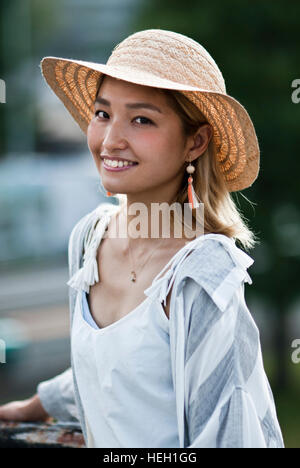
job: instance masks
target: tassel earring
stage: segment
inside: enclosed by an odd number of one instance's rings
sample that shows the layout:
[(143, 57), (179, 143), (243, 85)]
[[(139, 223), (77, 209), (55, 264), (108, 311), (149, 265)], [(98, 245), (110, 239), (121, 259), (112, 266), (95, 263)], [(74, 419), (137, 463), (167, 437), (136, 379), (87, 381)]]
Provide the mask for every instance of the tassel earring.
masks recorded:
[(193, 167), (190, 160), (189, 164), (186, 169), (187, 173), (190, 174), (188, 178), (188, 199), (190, 208), (198, 208), (200, 205), (201, 201), (197, 196), (194, 190), (193, 185), (193, 178), (192, 178), (191, 174), (193, 174), (195, 170), (195, 169), (194, 165)]

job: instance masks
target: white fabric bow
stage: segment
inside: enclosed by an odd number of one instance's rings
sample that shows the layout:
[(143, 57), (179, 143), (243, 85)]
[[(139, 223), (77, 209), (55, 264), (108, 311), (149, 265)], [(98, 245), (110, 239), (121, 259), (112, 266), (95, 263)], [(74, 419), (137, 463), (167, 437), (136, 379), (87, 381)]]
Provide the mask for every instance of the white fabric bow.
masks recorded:
[(95, 223), (85, 239), (84, 246), (83, 265), (70, 279), (67, 283), (68, 285), (77, 290), (83, 290), (88, 293), (89, 293), (90, 286), (94, 284), (99, 281), (99, 275), (97, 261), (97, 252), (100, 242), (103, 237), (104, 233), (109, 221), (110, 217), (109, 213), (105, 213), (101, 218), (97, 220), (98, 223), (95, 229)]

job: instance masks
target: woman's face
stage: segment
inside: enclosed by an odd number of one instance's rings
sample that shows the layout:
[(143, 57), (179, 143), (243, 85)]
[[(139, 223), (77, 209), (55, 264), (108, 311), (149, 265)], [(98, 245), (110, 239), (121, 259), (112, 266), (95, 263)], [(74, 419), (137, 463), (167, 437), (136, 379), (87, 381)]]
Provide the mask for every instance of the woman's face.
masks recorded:
[[(186, 158), (185, 147), (185, 140), (180, 119), (170, 105), (166, 96), (159, 90), (151, 87), (141, 86), (106, 76), (98, 92), (98, 98), (104, 101), (94, 103), (95, 114), (88, 127), (87, 134), (88, 146), (92, 154), (104, 188), (113, 193), (123, 193), (133, 200), (148, 202), (154, 201), (158, 202), (172, 200), (179, 190), (184, 172), (184, 163)], [(102, 155), (133, 161), (139, 163), (127, 170), (119, 171), (109, 171), (104, 164)]]

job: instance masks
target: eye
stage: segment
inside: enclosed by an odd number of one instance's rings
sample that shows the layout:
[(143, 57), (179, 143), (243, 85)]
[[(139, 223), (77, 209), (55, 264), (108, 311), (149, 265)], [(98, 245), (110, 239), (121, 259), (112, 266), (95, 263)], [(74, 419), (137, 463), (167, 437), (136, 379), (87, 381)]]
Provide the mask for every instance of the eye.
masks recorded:
[(106, 113), (106, 112), (101, 110), (97, 110), (97, 112), (96, 110), (94, 114), (97, 118), (98, 117), (100, 112), (102, 112)]
[[(149, 119), (143, 116), (138, 116), (134, 118), (134, 120), (138, 119), (142, 119), (146, 120), (146, 124), (150, 125), (154, 123)], [(99, 117), (101, 120), (101, 116), (99, 116), (99, 113), (102, 112), (104, 112), (102, 113), (109, 115), (104, 111), (100, 110), (96, 110), (98, 111), (94, 111), (96, 112), (94, 113), (95, 117)]]
[(148, 121), (148, 124), (152, 124), (153, 122), (149, 119), (145, 117), (141, 116), (138, 116), (134, 119), (143, 119), (147, 121), (146, 123), (146, 125)]

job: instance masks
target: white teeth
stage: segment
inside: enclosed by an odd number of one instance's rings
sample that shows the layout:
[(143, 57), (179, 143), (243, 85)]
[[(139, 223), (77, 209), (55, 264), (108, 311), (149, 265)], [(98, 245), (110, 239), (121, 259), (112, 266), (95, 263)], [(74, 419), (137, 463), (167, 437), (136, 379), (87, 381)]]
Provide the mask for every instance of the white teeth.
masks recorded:
[(129, 165), (134, 165), (133, 162), (125, 161), (124, 162), (122, 161), (112, 160), (112, 161), (108, 159), (104, 159), (105, 164), (108, 165), (112, 167), (121, 167)]

